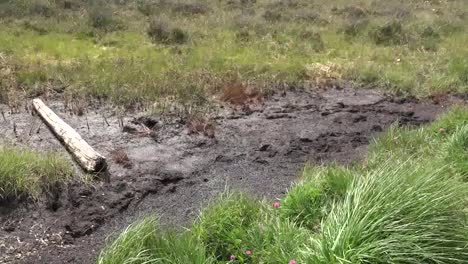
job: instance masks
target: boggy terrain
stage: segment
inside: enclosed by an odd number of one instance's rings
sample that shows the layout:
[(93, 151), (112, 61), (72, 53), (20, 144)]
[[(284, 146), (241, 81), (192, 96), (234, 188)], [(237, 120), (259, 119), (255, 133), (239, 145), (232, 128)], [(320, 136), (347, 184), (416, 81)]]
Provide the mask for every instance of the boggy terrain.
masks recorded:
[[(0, 207), (0, 263), (93, 263), (104, 245), (105, 240), (141, 216), (158, 213), (163, 224), (174, 227), (185, 224), (196, 216), (198, 210), (214, 196), (228, 188), (241, 190), (261, 198), (274, 199), (282, 196), (296, 178), (305, 162), (318, 163), (348, 163), (361, 159), (372, 137), (392, 124), (414, 126), (431, 121), (454, 101), (466, 101), (466, 96), (440, 96), (431, 100), (403, 99), (368, 90), (342, 89), (311, 90), (299, 88), (290, 88), (276, 91), (253, 104), (241, 107), (224, 104), (217, 113), (203, 119), (183, 122), (177, 118), (155, 115), (130, 115), (123, 117), (115, 114), (109, 106), (98, 106), (81, 116), (74, 115), (61, 103), (51, 101), (47, 102), (55, 112), (74, 128), (96, 149), (109, 158), (108, 180), (89, 182), (78, 180), (58, 186), (56, 191), (37, 202), (27, 201), (3, 201)], [(68, 156), (63, 147), (37, 117), (24, 110), (19, 113), (7, 114), (0, 121), (0, 134), (5, 140), (18, 145), (25, 145), (41, 150), (62, 151), (64, 156)]]

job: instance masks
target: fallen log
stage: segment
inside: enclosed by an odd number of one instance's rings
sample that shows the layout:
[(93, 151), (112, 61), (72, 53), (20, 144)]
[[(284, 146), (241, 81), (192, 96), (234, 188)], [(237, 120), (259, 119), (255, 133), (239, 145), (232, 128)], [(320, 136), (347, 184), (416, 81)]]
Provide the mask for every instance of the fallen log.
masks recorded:
[(46, 124), (74, 157), (83, 169), (89, 172), (104, 172), (107, 168), (107, 163), (105, 157), (104, 157), (93, 149), (77, 132), (53, 112), (50, 108), (45, 105), (41, 99), (33, 99), (33, 105), (36, 111), (41, 117)]

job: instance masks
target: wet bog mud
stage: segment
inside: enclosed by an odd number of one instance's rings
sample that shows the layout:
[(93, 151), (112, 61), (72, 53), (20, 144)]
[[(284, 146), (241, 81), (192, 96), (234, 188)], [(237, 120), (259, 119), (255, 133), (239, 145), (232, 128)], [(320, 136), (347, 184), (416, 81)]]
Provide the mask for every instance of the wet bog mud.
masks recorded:
[[(209, 117), (210, 125), (196, 130), (200, 122), (191, 126), (179, 120), (155, 115), (119, 116), (109, 107), (100, 107), (81, 116), (71, 115), (59, 102), (48, 102), (52, 109), (83, 136), (94, 148), (109, 158), (109, 182), (101, 181), (86, 183), (75, 181), (58, 187), (57, 193), (38, 202), (18, 201), (3, 201), (0, 205), (0, 263), (94, 263), (107, 238), (140, 217), (154, 213), (159, 215), (163, 224), (174, 226), (187, 224), (209, 200), (227, 188), (240, 190), (261, 198), (271, 199), (280, 198), (297, 178), (306, 161), (317, 164), (334, 162), (349, 163), (364, 158), (370, 140), (393, 123), (404, 125), (418, 125), (431, 121), (446, 108), (444, 103), (392, 97), (367, 90), (335, 89), (313, 91), (290, 89), (273, 93), (257, 103), (241, 108), (225, 104), (218, 113)], [(7, 115), (0, 125), (0, 135), (7, 142), (32, 147), (39, 150), (55, 150), (68, 154), (38, 118), (25, 112)], [(11, 130), (14, 123), (16, 134)]]

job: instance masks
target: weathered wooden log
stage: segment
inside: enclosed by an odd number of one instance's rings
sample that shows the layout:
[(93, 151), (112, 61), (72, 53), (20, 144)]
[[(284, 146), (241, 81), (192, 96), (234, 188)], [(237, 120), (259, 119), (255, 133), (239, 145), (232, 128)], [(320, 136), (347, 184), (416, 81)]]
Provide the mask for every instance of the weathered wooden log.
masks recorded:
[(104, 172), (107, 168), (107, 163), (105, 157), (104, 157), (93, 149), (77, 132), (53, 112), (50, 108), (45, 105), (41, 99), (33, 99), (33, 105), (36, 111), (41, 117), (46, 124), (74, 157), (83, 169), (89, 172)]

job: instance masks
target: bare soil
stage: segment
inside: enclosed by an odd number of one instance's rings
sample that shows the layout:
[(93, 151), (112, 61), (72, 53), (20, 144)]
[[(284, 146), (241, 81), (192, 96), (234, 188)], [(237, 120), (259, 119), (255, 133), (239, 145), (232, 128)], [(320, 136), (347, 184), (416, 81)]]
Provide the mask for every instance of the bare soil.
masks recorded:
[[(81, 116), (72, 115), (59, 101), (47, 102), (55, 112), (73, 127), (97, 150), (109, 158), (109, 182), (99, 181), (89, 184), (76, 181), (61, 186), (60, 191), (40, 201), (1, 201), (0, 206), (0, 263), (94, 263), (107, 238), (112, 237), (133, 221), (145, 215), (156, 213), (160, 215), (162, 223), (169, 226), (183, 226), (196, 217), (201, 207), (227, 188), (240, 190), (265, 199), (280, 198), (297, 178), (305, 162), (318, 163), (349, 163), (362, 159), (372, 138), (396, 121), (401, 125), (417, 125), (431, 121), (442, 112), (451, 97), (442, 101), (398, 98), (367, 90), (337, 89), (310, 91), (303, 89), (287, 89), (270, 95), (260, 102), (241, 109), (226, 105), (210, 118), (210, 133), (199, 133), (181, 120), (157, 115), (134, 115), (120, 116), (109, 106), (99, 106)], [(70, 157), (57, 140), (37, 117), (25, 110), (20, 113), (7, 113), (4, 121), (0, 116), (0, 137), (8, 143), (28, 146), (40, 150), (57, 150)]]

